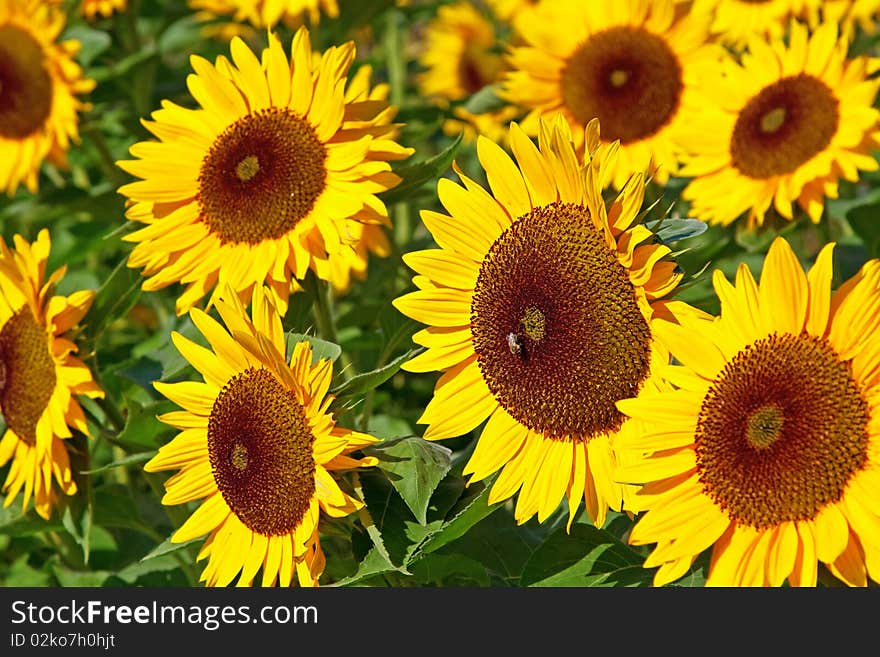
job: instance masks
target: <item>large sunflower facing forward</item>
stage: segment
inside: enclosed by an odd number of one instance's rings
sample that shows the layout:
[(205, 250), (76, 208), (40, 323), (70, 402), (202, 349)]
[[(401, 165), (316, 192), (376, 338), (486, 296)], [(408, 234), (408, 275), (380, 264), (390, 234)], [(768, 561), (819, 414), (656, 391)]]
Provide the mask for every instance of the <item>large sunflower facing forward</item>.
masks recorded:
[(682, 193), (696, 217), (716, 224), (729, 224), (747, 212), (749, 224), (762, 224), (771, 204), (781, 216), (792, 220), (794, 201), (817, 223), (824, 208), (824, 197), (837, 197), (839, 178), (856, 182), (859, 170), (876, 170), (879, 166), (870, 151), (880, 143), (879, 112), (873, 106), (880, 79), (868, 77), (880, 67), (880, 59), (863, 57), (847, 60), (848, 39), (837, 37), (837, 24), (825, 23), (810, 37), (804, 24), (792, 23), (788, 45), (777, 39), (769, 44), (754, 38), (740, 64), (728, 57), (718, 69), (718, 75), (705, 81), (702, 113), (693, 117), (691, 132), (683, 143), (689, 152), (682, 174), (694, 178)]
[(554, 124), (540, 123), (539, 150), (514, 122), (508, 135), (518, 166), (490, 139), (477, 139), (477, 153), (488, 178), (491, 194), (459, 171), (464, 188), (445, 178), (438, 183), (438, 197), (452, 216), (424, 210), (422, 218), (440, 248), (406, 254), (404, 261), (420, 274), (413, 280), (420, 289), (396, 299), (393, 304), (407, 316), (430, 325), (413, 338), (428, 349), (403, 366), (411, 372), (442, 371), (432, 399), (419, 421), (428, 425), (423, 437), (433, 440), (462, 436), (488, 419), (465, 471), (473, 483), (501, 469), (491, 491), (490, 503), (511, 497), (520, 489), (514, 516), (522, 523), (536, 514), (541, 522), (567, 497), (572, 519), (583, 497), (593, 522), (602, 526), (608, 508), (619, 510), (631, 491), (612, 482), (611, 441), (630, 428), (613, 404), (647, 385), (652, 369), (665, 358), (649, 334), (648, 319), (666, 303), (657, 301), (675, 287), (680, 277), (665, 245), (650, 241), (651, 231), (634, 221), (642, 203), (645, 182), (635, 174), (608, 208), (600, 195), (615, 147), (600, 147), (597, 122), (591, 122), (586, 134), (587, 164), (580, 167), (567, 123), (559, 116)]
[(64, 14), (58, 9), (38, 0), (0, 0), (0, 188), (12, 195), (22, 183), (32, 192), (37, 191), (39, 168), (46, 159), (60, 166), (66, 166), (66, 154), (71, 142), (78, 140), (77, 113), (89, 107), (76, 96), (92, 91), (95, 81), (83, 79), (82, 70), (73, 58), (80, 46), (76, 40), (56, 41), (64, 27)]
[(579, 138), (577, 128), (595, 117), (601, 122), (603, 140), (621, 142), (618, 168), (612, 173), (614, 186), (620, 190), (632, 170), (645, 171), (652, 162), (660, 167), (653, 176), (661, 183), (678, 170), (678, 134), (687, 130), (692, 110), (692, 89), (700, 83), (699, 66), (717, 56), (717, 46), (707, 45), (709, 14), (693, 12), (677, 17), (672, 0), (624, 0), (612, 3), (563, 0), (539, 4), (534, 17), (519, 23), (519, 33), (528, 45), (513, 48), (509, 59), (512, 71), (506, 75), (504, 97), (531, 110), (522, 127), (530, 134), (535, 134), (538, 116), (562, 111)]
[(124, 238), (137, 243), (127, 263), (149, 275), (143, 289), (155, 290), (179, 281), (188, 287), (177, 301), (177, 312), (182, 315), (207, 293), (228, 281), (246, 300), (254, 286), (268, 284), (281, 313), (286, 310), (288, 297), (310, 267), (322, 276), (323, 261), (346, 250), (357, 250), (358, 231), (349, 230), (350, 222), (373, 224), (389, 223), (387, 209), (376, 195), (400, 182), (387, 161), (406, 157), (412, 152), (393, 141), (398, 126), (389, 122), (395, 111), (383, 101), (365, 96), (347, 100), (346, 75), (356, 53), (352, 41), (314, 58), (307, 29), (300, 27), (292, 41), (290, 61), (273, 35), (260, 61), (238, 37), (231, 42), (232, 62), (221, 56), (215, 66), (197, 55), (190, 58), (195, 72), (188, 77), (188, 88), (202, 109), (186, 109), (168, 101), (144, 124), (160, 141), (140, 142), (130, 149), (138, 159), (120, 162), (120, 166), (141, 179), (119, 189), (134, 202), (127, 213), (128, 219), (148, 225)]
[(327, 409), (333, 398), (327, 395), (332, 375), (332, 362), (323, 359), (313, 364), (311, 347), (306, 341), (295, 344), (289, 365), (285, 361), (285, 338), (277, 310), (262, 286), (253, 295), (252, 320), (248, 318), (236, 294), (229, 287), (216, 306), (228, 330), (197, 308), (189, 316), (211, 345), (208, 350), (175, 333), (171, 337), (183, 356), (203, 375), (204, 382), (155, 383), (157, 390), (184, 408), (159, 418), (182, 431), (144, 466), (148, 472), (179, 469), (165, 484), (164, 505), (203, 500), (199, 507), (172, 537), (172, 542), (182, 542), (209, 534), (197, 559), (209, 559), (201, 578), (209, 586), (226, 586), (238, 576), (238, 585), (250, 585), (262, 567), (261, 585), (316, 586), (325, 562), (317, 533), (320, 513), (339, 518), (360, 508), (362, 503), (343, 492), (330, 472), (374, 464), (374, 458), (355, 459), (349, 454), (376, 441), (370, 436), (337, 427)]
[(742, 264), (733, 286), (716, 270), (713, 281), (722, 305), (716, 322), (684, 319), (679, 326), (656, 319), (651, 328), (679, 362), (660, 374), (678, 390), (644, 395), (618, 404), (630, 416), (649, 419), (654, 428), (647, 436), (622, 438), (615, 446), (632, 463), (618, 471), (620, 481), (647, 483), (637, 498), (646, 512), (631, 533), (634, 544), (658, 543), (644, 566), (661, 566), (654, 577), (658, 586), (683, 576), (699, 553), (712, 547), (707, 585), (780, 585), (786, 578), (791, 585), (816, 585), (818, 560), (849, 585), (865, 585), (867, 576), (880, 583), (880, 282), (880, 261), (872, 260), (832, 295), (832, 244), (823, 249), (807, 275), (787, 243), (778, 237), (767, 254), (759, 286)]
[(46, 278), (46, 264), (51, 245), (48, 231), (43, 229), (32, 244), (16, 235), (14, 253), (0, 238), (0, 413), (6, 426), (0, 445), (0, 467), (12, 461), (2, 490), (7, 494), (4, 506), (10, 505), (19, 492), (23, 491), (22, 508), (33, 498), (36, 511), (47, 520), (58, 501), (58, 492), (72, 496), (77, 490), (64, 440), (72, 437), (71, 427), (88, 436), (88, 429), (83, 412), (75, 396), (80, 395), (95, 398), (104, 396), (85, 364), (73, 355), (78, 347), (63, 335), (79, 323), (90, 307), (94, 296), (94, 291), (79, 291), (68, 296), (54, 295), (55, 286), (65, 273), (65, 268), (58, 269)]

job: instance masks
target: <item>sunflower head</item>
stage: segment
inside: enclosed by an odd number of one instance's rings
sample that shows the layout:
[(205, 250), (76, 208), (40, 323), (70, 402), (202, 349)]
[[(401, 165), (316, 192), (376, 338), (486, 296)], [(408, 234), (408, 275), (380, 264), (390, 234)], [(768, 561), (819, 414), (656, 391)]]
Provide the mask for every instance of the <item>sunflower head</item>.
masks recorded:
[(40, 165), (47, 159), (60, 166), (66, 166), (66, 154), (71, 141), (78, 141), (77, 118), (79, 113), (90, 108), (76, 96), (90, 92), (95, 86), (94, 81), (83, 78), (82, 70), (73, 58), (80, 46), (76, 40), (56, 41), (64, 28), (64, 14), (50, 4), (33, 0), (4, 0), (0, 5), (0, 143), (0, 187), (12, 196), (22, 182), (32, 193), (37, 190)]
[[(425, 28), (425, 46), (419, 60), (424, 70), (417, 78), (420, 94), (444, 104), (453, 103), (469, 98), (486, 87), (500, 82), (504, 66), (503, 55), (498, 49), (499, 44), (493, 23), (471, 3), (461, 2), (439, 7), (436, 17)], [(522, 112), (511, 104), (491, 111), (476, 114), (459, 105), (451, 110), (455, 117), (444, 122), (443, 129), (445, 133), (452, 135), (463, 131), (466, 138), (471, 142), (479, 135), (484, 135), (497, 142), (504, 136), (506, 124)]]
[(287, 362), (285, 337), (277, 310), (267, 289), (258, 287), (253, 294), (252, 318), (247, 315), (235, 291), (229, 286), (216, 304), (225, 328), (201, 310), (193, 309), (189, 315), (210, 345), (207, 349), (173, 332), (172, 339), (181, 353), (203, 377), (201, 382), (155, 383), (156, 389), (183, 408), (158, 418), (182, 431), (144, 466), (147, 471), (180, 470), (167, 481), (163, 504), (178, 504), (202, 499), (201, 505), (171, 539), (179, 543), (208, 534), (198, 559), (209, 559), (201, 577), (210, 586), (225, 586), (238, 577), (238, 585), (250, 585), (262, 568), (261, 585), (316, 586), (325, 562), (317, 531), (320, 514), (340, 518), (360, 508), (362, 503), (342, 490), (332, 473), (376, 463), (374, 458), (356, 458), (351, 453), (376, 441), (371, 436), (339, 427), (327, 409), (333, 397), (327, 394), (332, 376), (332, 363), (314, 359), (309, 342), (296, 343)]
[(831, 294), (833, 244), (824, 248), (806, 274), (786, 241), (779, 237), (769, 249), (758, 285), (745, 265), (741, 266), (732, 285), (717, 271), (713, 280), (721, 305), (721, 316), (713, 320), (687, 319), (676, 325), (657, 319), (652, 329), (677, 362), (658, 373), (669, 389), (618, 403), (624, 413), (652, 424), (646, 435), (624, 437), (615, 447), (630, 463), (618, 470), (617, 480), (646, 484), (637, 497), (641, 509), (647, 511), (630, 534), (633, 544), (658, 544), (644, 565), (658, 568), (654, 582), (664, 584), (682, 576), (702, 551), (712, 548), (708, 585), (816, 585), (818, 561), (846, 583), (865, 585), (867, 577), (880, 582), (880, 517), (875, 500), (880, 499), (878, 366), (880, 356), (880, 261), (870, 260), (857, 275)]
[(873, 74), (880, 68), (880, 59), (863, 56), (847, 58), (848, 38), (838, 36), (836, 23), (824, 23), (810, 35), (804, 23), (792, 22), (787, 43), (778, 38), (767, 43), (754, 37), (739, 63), (727, 56), (705, 77), (714, 81), (703, 88), (703, 112), (693, 117), (691, 133), (682, 142), (688, 152), (682, 174), (693, 178), (682, 193), (697, 217), (716, 224), (729, 224), (745, 214), (750, 225), (761, 225), (772, 207), (781, 218), (794, 219), (794, 203), (816, 223), (823, 214), (825, 197), (837, 198), (839, 180), (858, 181), (860, 170), (875, 171), (879, 165), (871, 153), (879, 144), (877, 128), (880, 112), (873, 107), (880, 82)]
[(179, 282), (187, 286), (177, 303), (177, 313), (184, 313), (209, 292), (214, 301), (219, 285), (230, 284), (246, 302), (255, 287), (267, 284), (280, 311), (286, 311), (288, 298), (309, 269), (343, 288), (351, 271), (362, 271), (366, 250), (382, 251), (383, 242), (372, 227), (389, 223), (387, 208), (376, 195), (399, 183), (388, 162), (406, 157), (413, 151), (395, 143), (397, 124), (390, 123), (396, 111), (385, 102), (386, 86), (371, 91), (366, 66), (347, 84), (346, 76), (356, 53), (352, 42), (314, 55), (307, 30), (301, 27), (293, 38), (289, 60), (275, 36), (259, 58), (237, 37), (231, 44), (232, 62), (221, 56), (214, 64), (194, 55), (191, 60), (195, 73), (188, 77), (188, 86), (200, 109), (186, 109), (168, 101), (144, 124), (159, 140), (137, 143), (130, 149), (135, 158), (118, 164), (140, 179), (119, 189), (130, 201), (128, 219), (147, 225), (125, 238), (137, 244), (129, 257), (128, 266), (142, 268), (148, 277), (143, 289), (154, 290)]
[(508, 135), (516, 162), (489, 139), (477, 139), (477, 152), (489, 183), (488, 191), (456, 168), (464, 187), (442, 178), (438, 185), (439, 198), (450, 215), (424, 210), (421, 218), (440, 248), (406, 254), (404, 261), (420, 275), (413, 280), (420, 289), (396, 299), (394, 304), (403, 314), (429, 325), (413, 338), (428, 349), (405, 365), (411, 372), (441, 371), (433, 397), (419, 421), (428, 425), (424, 437), (433, 440), (462, 436), (488, 419), (465, 471), (476, 482), (500, 470), (489, 501), (506, 499), (520, 490), (515, 516), (520, 523), (535, 515), (543, 522), (566, 496), (572, 519), (583, 498), (591, 517), (601, 526), (609, 507), (619, 510), (630, 490), (610, 480), (611, 442), (630, 427), (614, 403), (650, 384), (652, 368), (665, 357), (656, 349), (647, 324), (652, 315), (669, 310), (661, 299), (681, 280), (667, 246), (651, 241), (652, 232), (635, 221), (645, 193), (642, 175), (634, 175), (609, 204), (601, 196), (617, 152), (617, 144), (601, 144), (598, 122), (592, 121), (579, 141), (587, 150), (576, 152), (567, 122), (560, 117), (540, 123), (537, 147), (514, 122)]
[(5, 506), (10, 505), (19, 493), (23, 491), (22, 508), (26, 508), (32, 497), (37, 512), (47, 520), (58, 501), (58, 492), (71, 496), (76, 490), (64, 441), (73, 436), (71, 428), (88, 435), (85, 418), (76, 396), (104, 397), (85, 364), (74, 355), (78, 347), (64, 335), (77, 325), (87, 312), (94, 297), (94, 291), (81, 291), (65, 296), (54, 294), (55, 286), (65, 273), (64, 267), (46, 276), (46, 265), (51, 245), (48, 231), (43, 229), (32, 244), (16, 235), (14, 252), (0, 238), (0, 359), (0, 413), (5, 423), (5, 430), (0, 441), (0, 467), (11, 462), (3, 489), (6, 494)]
[(517, 23), (524, 45), (511, 48), (509, 59), (510, 71), (505, 75), (503, 97), (515, 104), (530, 109), (522, 127), (530, 134), (536, 134), (539, 116), (561, 112), (574, 129), (598, 117), (606, 141), (620, 141), (620, 155), (611, 179), (617, 190), (622, 188), (632, 171), (645, 171), (652, 163), (660, 167), (654, 177), (661, 183), (678, 171), (679, 134), (689, 130), (689, 115), (698, 110), (691, 93), (700, 81), (699, 68), (703, 61), (717, 57), (717, 46), (707, 45), (709, 14), (699, 10), (677, 16), (672, 0), (649, 3), (637, 0), (608, 3), (565, 0), (538, 4), (527, 20)]

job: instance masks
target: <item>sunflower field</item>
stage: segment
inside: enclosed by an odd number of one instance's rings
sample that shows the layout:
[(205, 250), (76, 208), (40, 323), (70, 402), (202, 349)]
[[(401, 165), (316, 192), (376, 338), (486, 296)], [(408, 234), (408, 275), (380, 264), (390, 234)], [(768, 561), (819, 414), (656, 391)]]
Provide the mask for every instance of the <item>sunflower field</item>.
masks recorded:
[(223, 587), (227, 586), (526, 587), (877, 586), (880, 571), (880, 0), (0, 0), (0, 307), (0, 585), (7, 587)]

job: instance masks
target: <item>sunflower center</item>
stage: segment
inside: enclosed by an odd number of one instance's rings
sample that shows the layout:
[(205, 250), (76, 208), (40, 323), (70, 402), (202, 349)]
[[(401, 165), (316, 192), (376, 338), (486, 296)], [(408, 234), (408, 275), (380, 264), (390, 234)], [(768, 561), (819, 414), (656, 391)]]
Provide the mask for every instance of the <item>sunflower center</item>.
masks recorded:
[(790, 173), (826, 148), (837, 131), (839, 120), (838, 102), (830, 88), (816, 77), (805, 74), (784, 78), (766, 87), (750, 100), (740, 112), (732, 134), (730, 148), (733, 165), (747, 176), (758, 179)]
[(751, 413), (748, 418), (746, 433), (746, 437), (749, 443), (758, 450), (771, 446), (780, 436), (784, 420), (784, 416), (781, 409), (776, 404), (762, 405)]
[(254, 244), (283, 237), (311, 212), (326, 183), (326, 149), (306, 120), (289, 110), (273, 107), (247, 115), (229, 126), (218, 136), (204, 159), (200, 170), (198, 199), (203, 220), (222, 243), (243, 243)]
[(759, 528), (773, 527), (781, 522), (812, 519), (825, 505), (839, 501), (852, 475), (867, 463), (869, 407), (853, 377), (851, 363), (842, 361), (826, 340), (807, 335), (773, 334), (746, 347), (728, 362), (705, 396), (697, 423), (696, 442), (697, 468), (705, 492), (736, 521)]
[(248, 155), (236, 165), (236, 175), (242, 182), (246, 182), (252, 179), (259, 171), (259, 161), (256, 155)]
[(682, 70), (676, 55), (661, 37), (637, 27), (614, 27), (594, 34), (575, 51), (563, 71), (561, 78), (561, 93), (565, 106), (580, 124), (584, 125), (596, 116), (600, 120), (604, 139), (626, 143), (646, 138), (654, 134), (672, 120), (678, 108), (683, 89)]
[(48, 335), (44, 327), (39, 324), (30, 309), (26, 305), (12, 316), (0, 330), (0, 360), (2, 375), (0, 379), (0, 407), (7, 425), (20, 439), (30, 444), (35, 444), (37, 422), (46, 410), (56, 384), (56, 373), (54, 361), (50, 352)]
[(553, 439), (584, 442), (601, 433), (617, 431), (624, 419), (614, 402), (635, 395), (649, 373), (650, 334), (627, 273), (591, 219), (586, 207), (559, 202), (535, 209), (519, 218), (494, 241), (481, 265), (471, 306), (471, 323), (475, 352), (484, 379), (499, 404), (518, 422)]
[(313, 436), (303, 408), (292, 391), (285, 388), (268, 370), (251, 368), (231, 378), (222, 389), (213, 404), (208, 425), (208, 450), (215, 481), (229, 507), (247, 527), (264, 536), (283, 535), (295, 529), (305, 516), (315, 491), (315, 465), (312, 453)]
[(45, 66), (44, 52), (40, 44), (23, 29), (7, 24), (0, 27), (0, 137), (16, 140), (29, 136), (43, 126), (51, 111), (53, 96), (52, 80)]

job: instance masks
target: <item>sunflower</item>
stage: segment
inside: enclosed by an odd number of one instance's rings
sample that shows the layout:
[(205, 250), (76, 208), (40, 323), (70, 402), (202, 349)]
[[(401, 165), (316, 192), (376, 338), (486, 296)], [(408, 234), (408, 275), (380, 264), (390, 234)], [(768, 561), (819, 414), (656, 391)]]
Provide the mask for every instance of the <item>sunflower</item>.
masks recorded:
[(823, 0), (695, 0), (695, 8), (704, 11), (708, 10), (715, 14), (710, 30), (727, 44), (738, 47), (745, 46), (751, 37), (778, 39), (783, 36), (790, 19), (795, 18), (807, 20), (812, 24), (816, 23)]
[(693, 89), (701, 83), (700, 67), (717, 57), (719, 46), (707, 45), (709, 14), (694, 11), (677, 18), (672, 0), (625, 0), (613, 3), (562, 0), (538, 4), (534, 18), (519, 23), (518, 32), (528, 45), (512, 48), (508, 59), (512, 70), (505, 75), (502, 97), (531, 111), (521, 125), (530, 134), (535, 134), (538, 116), (561, 111), (575, 130), (596, 116), (600, 121), (605, 141), (620, 141), (619, 167), (612, 172), (613, 185), (620, 190), (632, 171), (645, 171), (652, 163), (659, 166), (653, 178), (662, 183), (678, 171), (678, 139), (689, 130), (690, 117), (700, 109), (693, 104)]
[(867, 34), (874, 35), (877, 31), (877, 17), (880, 12), (880, 0), (825, 0), (822, 4), (822, 17), (827, 22), (835, 22), (841, 25), (841, 31), (852, 38), (857, 27)]
[[(467, 99), (483, 89), (500, 81), (504, 62), (493, 24), (470, 2), (460, 2), (439, 7), (436, 17), (427, 24), (424, 37), (425, 45), (418, 62), (425, 70), (416, 77), (421, 96), (434, 99), (445, 105)], [(444, 122), (443, 129), (446, 134), (453, 135), (463, 131), (466, 138), (471, 142), (479, 135), (484, 135), (497, 142), (504, 136), (506, 125), (520, 113), (519, 109), (509, 105), (477, 115), (460, 105), (451, 109), (456, 118)]]
[(717, 75), (704, 81), (703, 112), (693, 116), (691, 133), (683, 143), (689, 152), (681, 174), (694, 178), (682, 192), (696, 217), (717, 224), (729, 224), (747, 212), (749, 225), (762, 224), (771, 203), (782, 218), (793, 219), (792, 203), (796, 201), (815, 223), (821, 219), (825, 197), (837, 198), (839, 178), (858, 181), (858, 170), (877, 170), (878, 164), (870, 152), (880, 144), (879, 113), (873, 106), (880, 80), (870, 77), (880, 66), (880, 59), (864, 57), (847, 59), (848, 39), (837, 37), (837, 24), (825, 23), (809, 36), (805, 25), (792, 23), (788, 46), (779, 39), (768, 43), (754, 38), (740, 65), (731, 58), (721, 62)]
[(64, 440), (72, 437), (71, 427), (88, 436), (88, 429), (84, 415), (75, 394), (93, 398), (104, 396), (85, 364), (72, 354), (78, 349), (64, 334), (79, 323), (88, 310), (94, 297), (94, 291), (79, 291), (67, 296), (55, 295), (54, 288), (66, 271), (62, 266), (46, 278), (46, 264), (51, 245), (48, 230), (42, 229), (32, 245), (16, 234), (14, 253), (0, 237), (0, 412), (5, 423), (5, 432), (0, 443), (0, 468), (12, 460), (2, 491), (7, 494), (4, 505), (8, 507), (23, 489), (22, 510), (33, 496), (35, 510), (46, 520), (58, 502), (58, 494), (53, 484), (53, 477), (62, 494), (73, 495), (77, 489)]
[(126, 10), (127, 0), (82, 0), (80, 11), (83, 16), (88, 20), (94, 20), (98, 14), (107, 18), (112, 15), (115, 11), (122, 12)]
[(363, 93), (363, 79), (346, 91), (346, 75), (356, 53), (352, 41), (314, 58), (307, 29), (300, 27), (292, 41), (290, 62), (274, 35), (259, 61), (240, 38), (231, 41), (232, 62), (220, 56), (215, 65), (196, 55), (190, 58), (195, 72), (188, 77), (188, 87), (201, 109), (186, 109), (167, 100), (145, 125), (160, 141), (140, 142), (130, 149), (137, 159), (119, 162), (120, 167), (142, 179), (119, 188), (131, 201), (127, 219), (148, 225), (124, 238), (136, 243), (127, 264), (148, 274), (144, 290), (157, 290), (178, 281), (188, 286), (176, 303), (181, 315), (219, 284), (230, 283), (246, 301), (254, 287), (267, 283), (281, 313), (286, 311), (288, 297), (310, 267), (321, 276), (328, 258), (357, 250), (358, 229), (351, 229), (352, 223), (389, 224), (387, 209), (376, 195), (400, 182), (387, 161), (405, 158), (412, 152), (393, 141), (398, 126), (389, 122), (396, 111), (385, 102)]
[(322, 13), (332, 18), (338, 17), (339, 9), (337, 0), (189, 0), (189, 6), (193, 9), (206, 11), (216, 16), (232, 15), (236, 22), (247, 22), (258, 28), (273, 27), (280, 22), (290, 27), (299, 26), (307, 17), (313, 23), (319, 22)]
[(173, 332), (172, 339), (179, 351), (204, 377), (204, 382), (154, 383), (157, 390), (184, 409), (159, 416), (160, 420), (182, 431), (144, 466), (147, 472), (180, 469), (166, 482), (163, 503), (169, 505), (204, 500), (172, 537), (172, 542), (183, 542), (209, 534), (197, 558), (209, 560), (200, 578), (209, 586), (226, 586), (238, 575), (238, 585), (249, 586), (262, 566), (262, 586), (290, 586), (295, 576), (301, 586), (316, 586), (324, 565), (318, 530), (319, 516), (342, 517), (362, 507), (361, 502), (342, 491), (331, 472), (375, 464), (373, 457), (355, 459), (349, 453), (376, 442), (372, 436), (337, 427), (327, 409), (333, 398), (327, 394), (332, 375), (332, 362), (325, 360), (314, 361), (309, 342), (296, 343), (288, 366), (285, 360), (285, 335), (271, 296), (263, 286), (254, 290), (251, 320), (233, 289), (228, 287), (216, 305), (227, 330), (200, 309), (192, 309), (190, 318), (212, 346), (208, 350)]
[(433, 397), (418, 422), (428, 425), (423, 438), (437, 440), (464, 435), (488, 419), (465, 471), (472, 484), (501, 469), (490, 495), (490, 503), (509, 498), (520, 489), (514, 515), (520, 524), (536, 514), (543, 522), (567, 496), (571, 522), (583, 497), (590, 517), (601, 527), (609, 507), (619, 511), (631, 489), (613, 483), (611, 442), (631, 428), (613, 404), (649, 384), (652, 368), (667, 360), (650, 336), (648, 318), (670, 310), (661, 299), (681, 280), (667, 246), (651, 241), (652, 232), (635, 221), (643, 199), (644, 181), (636, 174), (607, 208), (601, 194), (617, 146), (600, 146), (598, 123), (594, 120), (586, 129), (586, 164), (579, 165), (568, 124), (559, 115), (552, 121), (540, 121), (538, 149), (515, 122), (508, 137), (518, 164), (486, 137), (477, 140), (477, 153), (487, 175), (491, 193), (456, 169), (465, 187), (443, 178), (438, 183), (439, 199), (452, 216), (424, 210), (421, 218), (440, 248), (408, 253), (403, 260), (420, 275), (413, 280), (420, 289), (392, 302), (403, 314), (429, 325), (413, 338), (428, 349), (403, 365), (410, 372), (441, 371)]
[(615, 446), (632, 464), (618, 470), (618, 480), (647, 484), (636, 498), (646, 511), (633, 529), (630, 541), (635, 544), (658, 543), (644, 566), (659, 566), (654, 583), (661, 585), (683, 576), (699, 553), (712, 547), (707, 585), (796, 585), (816, 585), (818, 560), (849, 585), (864, 585), (867, 577), (880, 582), (880, 273), (880, 261), (870, 260), (859, 273), (831, 294), (833, 243), (823, 249), (806, 275), (786, 240), (778, 237), (767, 253), (759, 286), (745, 265), (740, 266), (733, 286), (716, 270), (713, 282), (722, 306), (717, 321), (683, 320), (678, 326), (656, 319), (651, 328), (679, 362), (658, 374), (678, 389), (641, 396), (617, 404), (628, 416), (651, 419), (653, 431), (641, 437), (626, 436)]
[(77, 40), (56, 41), (64, 26), (64, 13), (38, 0), (0, 0), (0, 145), (0, 187), (12, 196), (22, 182), (32, 193), (37, 191), (40, 164), (46, 159), (59, 166), (67, 166), (66, 153), (71, 141), (78, 141), (77, 113), (90, 108), (75, 96), (90, 92), (95, 86), (94, 81), (83, 78), (82, 70), (73, 58), (81, 46)]

